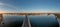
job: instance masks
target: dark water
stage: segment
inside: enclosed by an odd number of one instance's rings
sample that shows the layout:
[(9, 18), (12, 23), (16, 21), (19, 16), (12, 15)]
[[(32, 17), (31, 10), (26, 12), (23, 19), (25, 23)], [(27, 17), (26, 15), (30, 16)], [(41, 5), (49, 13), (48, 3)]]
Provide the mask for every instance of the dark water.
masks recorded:
[[(29, 16), (31, 27), (59, 27), (59, 25), (57, 19), (56, 20), (55, 16), (51, 15), (49, 16)], [(4, 16), (4, 18), (3, 23), (4, 21), (3, 27), (21, 27), (25, 18), (25, 16)]]
[(23, 20), (26, 18), (23, 16), (4, 16), (4, 21), (2, 22), (4, 22), (3, 26), (6, 27), (21, 27), (23, 23)]
[(53, 16), (30, 16), (30, 22), (32, 27), (59, 27), (59, 25), (57, 19)]

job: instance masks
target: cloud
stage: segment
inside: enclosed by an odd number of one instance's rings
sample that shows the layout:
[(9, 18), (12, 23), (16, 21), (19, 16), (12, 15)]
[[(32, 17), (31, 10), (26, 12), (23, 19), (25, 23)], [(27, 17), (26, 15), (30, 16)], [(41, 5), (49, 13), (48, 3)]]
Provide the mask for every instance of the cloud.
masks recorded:
[(0, 12), (6, 12), (4, 11), (9, 12), (18, 12), (19, 9), (21, 9), (17, 7), (10, 4), (0, 2)]
[(0, 1), (0, 6), (5, 4), (1, 2)]

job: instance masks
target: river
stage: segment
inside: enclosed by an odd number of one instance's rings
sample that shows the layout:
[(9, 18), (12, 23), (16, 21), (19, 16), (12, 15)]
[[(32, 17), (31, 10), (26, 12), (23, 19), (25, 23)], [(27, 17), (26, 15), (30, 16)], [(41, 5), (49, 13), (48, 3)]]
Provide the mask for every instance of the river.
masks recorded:
[[(28, 16), (30, 21), (31, 27), (59, 27), (59, 22), (54, 15), (47, 15), (49, 16), (45, 15), (38, 15), (34, 16), (33, 14), (33, 16), (31, 15), (29, 16)], [(4, 15), (3, 22), (4, 22), (3, 27), (21, 27), (25, 18), (25, 16), (16, 16)]]

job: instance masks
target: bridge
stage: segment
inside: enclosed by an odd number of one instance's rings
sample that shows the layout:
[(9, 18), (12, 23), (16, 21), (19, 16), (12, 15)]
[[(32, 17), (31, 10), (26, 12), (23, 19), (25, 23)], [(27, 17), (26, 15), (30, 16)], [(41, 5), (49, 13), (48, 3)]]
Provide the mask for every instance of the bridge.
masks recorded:
[(0, 24), (2, 24), (3, 18), (3, 14), (12, 15), (22, 15), (26, 16), (26, 18), (22, 26), (23, 27), (31, 27), (28, 15), (38, 15), (45, 14), (50, 15), (51, 14), (55, 15), (56, 18), (60, 18), (60, 13), (0, 13)]

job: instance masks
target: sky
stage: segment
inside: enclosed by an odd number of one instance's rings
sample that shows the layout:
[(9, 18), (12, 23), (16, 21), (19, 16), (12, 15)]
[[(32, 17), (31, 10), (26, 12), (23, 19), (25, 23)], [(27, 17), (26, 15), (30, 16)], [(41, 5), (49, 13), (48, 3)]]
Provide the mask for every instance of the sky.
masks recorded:
[(20, 12), (18, 13), (22, 12), (26, 12), (24, 13), (29, 12), (60, 12), (60, 0), (0, 0), (0, 13), (9, 12)]

